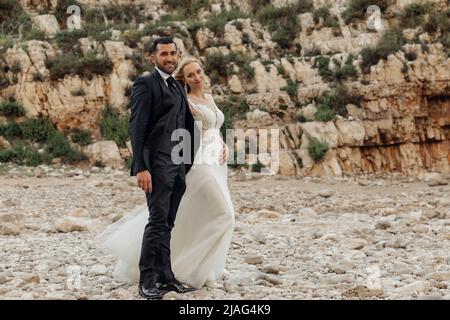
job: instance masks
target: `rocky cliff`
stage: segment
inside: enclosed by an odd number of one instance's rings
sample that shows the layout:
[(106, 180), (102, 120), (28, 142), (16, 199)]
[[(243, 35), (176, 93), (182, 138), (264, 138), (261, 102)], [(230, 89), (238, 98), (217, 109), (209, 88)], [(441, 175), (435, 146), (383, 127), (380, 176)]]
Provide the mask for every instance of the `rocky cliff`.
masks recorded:
[[(395, 172), (413, 175), (426, 171), (450, 172), (450, 1), (267, 1), (261, 0), (187, 1), (180, 5), (175, 1), (109, 1), (78, 1), (81, 11), (81, 30), (67, 31), (67, 15), (61, 8), (76, 1), (44, 1), (20, 0), (21, 6), (15, 13), (25, 21), (22, 27), (7, 29), (5, 22), (12, 19), (0, 8), (4, 20), (0, 38), (0, 102), (23, 106), (25, 112), (12, 116), (5, 111), (0, 118), (0, 149), (9, 150), (20, 139), (9, 129), (12, 123), (25, 123), (27, 118), (41, 117), (50, 119), (59, 131), (67, 133), (70, 146), (87, 154), (92, 164), (119, 166), (131, 155), (123, 134), (127, 130), (116, 124), (105, 124), (105, 106), (124, 124), (128, 111), (130, 86), (136, 77), (149, 69), (146, 48), (157, 35), (172, 35), (183, 54), (191, 54), (203, 59), (210, 89), (227, 116), (225, 126), (246, 129), (280, 129), (280, 165), (278, 173), (286, 175), (352, 175), (360, 173)], [(81, 130), (92, 135), (84, 145), (75, 141), (70, 132)], [(249, 170), (271, 165), (270, 157), (263, 153), (256, 164), (250, 163)], [(45, 140), (30, 145), (41, 151), (48, 150), (52, 159), (51, 148), (44, 149)], [(378, 4), (377, 10), (365, 13), (369, 4)], [(7, 8), (9, 1), (3, 0), (0, 4)], [(5, 160), (15, 161), (12, 155)], [(123, 132), (118, 140), (116, 132)]]

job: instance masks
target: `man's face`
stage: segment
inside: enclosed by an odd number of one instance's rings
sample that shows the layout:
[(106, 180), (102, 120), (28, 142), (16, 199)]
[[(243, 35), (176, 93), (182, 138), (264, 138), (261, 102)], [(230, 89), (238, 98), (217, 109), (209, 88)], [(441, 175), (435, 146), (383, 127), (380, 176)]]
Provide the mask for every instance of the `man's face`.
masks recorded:
[(171, 74), (176, 70), (178, 64), (179, 56), (176, 46), (173, 42), (169, 44), (158, 44), (156, 51), (150, 57), (152, 63), (162, 71), (166, 73)]

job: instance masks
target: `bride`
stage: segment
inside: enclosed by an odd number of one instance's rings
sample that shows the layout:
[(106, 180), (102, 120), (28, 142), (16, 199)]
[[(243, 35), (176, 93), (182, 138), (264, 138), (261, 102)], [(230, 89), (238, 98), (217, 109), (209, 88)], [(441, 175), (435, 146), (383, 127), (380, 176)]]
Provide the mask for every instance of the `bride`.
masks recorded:
[[(226, 162), (228, 150), (220, 134), (220, 129), (224, 121), (224, 114), (216, 105), (212, 96), (204, 92), (204, 83), (205, 75), (201, 64), (196, 58), (188, 58), (181, 63), (176, 77), (185, 87), (188, 94), (189, 106), (196, 122), (201, 124), (202, 131), (201, 138), (201, 144), (195, 157), (193, 165), (186, 176), (186, 190), (183, 196), (178, 209), (171, 239), (171, 255), (172, 269), (177, 280), (196, 288), (200, 288), (205, 285), (212, 287), (221, 287), (220, 282), (224, 275), (226, 258), (230, 245), (235, 222), (233, 207), (227, 183), (227, 167)], [(148, 219), (148, 211), (147, 206), (143, 205), (110, 226), (96, 238), (97, 242), (118, 258), (113, 275), (120, 280), (133, 283), (137, 283), (139, 279), (139, 270), (138, 266), (144, 229)]]

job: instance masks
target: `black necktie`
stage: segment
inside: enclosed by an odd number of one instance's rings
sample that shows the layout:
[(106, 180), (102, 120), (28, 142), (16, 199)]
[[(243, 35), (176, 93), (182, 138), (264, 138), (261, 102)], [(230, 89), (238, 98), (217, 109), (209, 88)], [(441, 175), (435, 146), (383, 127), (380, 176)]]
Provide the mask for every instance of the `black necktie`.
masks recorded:
[(166, 80), (170, 91), (175, 95), (179, 95), (180, 93), (176, 85), (175, 80), (173, 77), (168, 77)]
[(171, 76), (166, 79), (166, 80), (169, 88), (172, 89), (176, 89), (175, 80), (172, 76)]

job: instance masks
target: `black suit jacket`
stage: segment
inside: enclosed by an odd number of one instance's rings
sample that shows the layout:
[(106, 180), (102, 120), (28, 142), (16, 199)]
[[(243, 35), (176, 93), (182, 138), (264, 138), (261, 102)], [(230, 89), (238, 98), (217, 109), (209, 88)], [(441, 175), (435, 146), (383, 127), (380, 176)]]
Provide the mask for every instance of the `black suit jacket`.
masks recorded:
[[(147, 75), (140, 77), (134, 81), (131, 94), (131, 103), (130, 132), (133, 155), (130, 175), (135, 176), (139, 171), (147, 170), (151, 172), (151, 168), (155, 155), (160, 151), (166, 140), (170, 141), (171, 133), (169, 129), (176, 120), (176, 114), (180, 106), (174, 106), (171, 94), (159, 72), (155, 69), (154, 71)], [(177, 81), (176, 83), (179, 89), (185, 102), (186, 109), (185, 114), (185, 128), (189, 131), (191, 138), (190, 151), (191, 159), (190, 163), (185, 164), (187, 174), (192, 165), (195, 154), (198, 148), (198, 143), (194, 137), (198, 136), (199, 132), (189, 108), (186, 94), (182, 86)]]

